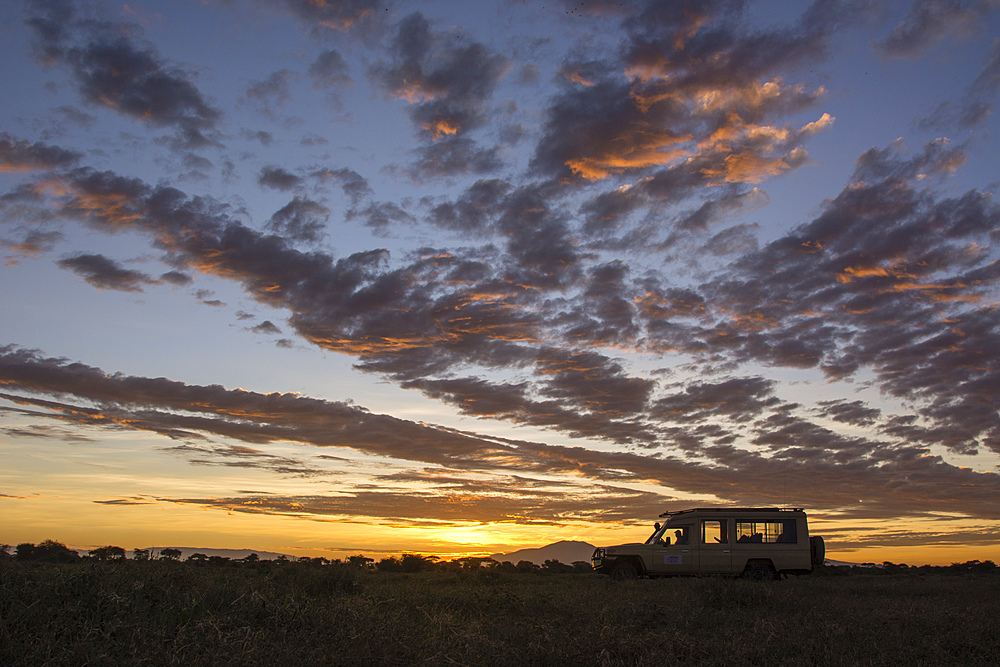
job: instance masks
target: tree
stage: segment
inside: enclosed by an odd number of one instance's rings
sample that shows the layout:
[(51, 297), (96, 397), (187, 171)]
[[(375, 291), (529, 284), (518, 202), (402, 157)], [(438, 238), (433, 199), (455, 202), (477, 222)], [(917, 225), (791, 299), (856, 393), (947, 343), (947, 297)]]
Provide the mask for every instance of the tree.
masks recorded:
[(430, 556), (419, 554), (403, 554), (400, 560), (401, 568), (402, 572), (417, 572), (431, 569), (439, 558), (436, 556)]
[(7, 558), (11, 557), (11, 545), (5, 544), (0, 544), (0, 558)]
[(547, 572), (556, 574), (563, 573), (568, 573), (573, 571), (573, 567), (562, 563), (556, 559), (548, 559), (543, 563), (542, 569)]
[(191, 563), (198, 565), (202, 565), (207, 563), (209, 561), (209, 557), (205, 554), (201, 553), (194, 553), (187, 557), (186, 562)]
[(140, 561), (146, 561), (150, 560), (151, 555), (149, 549), (134, 548), (133, 551), (133, 560)]
[(363, 555), (357, 555), (348, 557), (348, 563), (355, 566), (360, 567), (367, 568), (371, 567), (374, 562), (373, 558), (364, 557)]
[(16, 559), (26, 561), (35, 559), (36, 547), (33, 543), (21, 543), (16, 546), (15, 551), (15, 555)]
[(17, 558), (22, 559), (21, 553), (23, 547), (25, 551), (25, 560), (36, 560), (44, 562), (61, 563), (66, 563), (78, 561), (79, 556), (75, 550), (69, 549), (64, 543), (49, 539), (42, 542), (37, 545), (26, 544), (18, 545), (17, 550)]
[(522, 560), (517, 563), (516, 568), (519, 572), (524, 573), (528, 573), (537, 571), (540, 569), (538, 565), (530, 561), (526, 560)]
[(93, 558), (100, 561), (120, 561), (125, 559), (126, 553), (122, 547), (108, 545), (90, 550), (88, 553)]
[(180, 550), (173, 548), (165, 548), (160, 550), (160, 558), (164, 560), (178, 561), (182, 553)]
[(398, 572), (402, 570), (402, 565), (400, 559), (395, 557), (386, 557), (379, 561), (375, 566), (378, 571), (383, 572)]

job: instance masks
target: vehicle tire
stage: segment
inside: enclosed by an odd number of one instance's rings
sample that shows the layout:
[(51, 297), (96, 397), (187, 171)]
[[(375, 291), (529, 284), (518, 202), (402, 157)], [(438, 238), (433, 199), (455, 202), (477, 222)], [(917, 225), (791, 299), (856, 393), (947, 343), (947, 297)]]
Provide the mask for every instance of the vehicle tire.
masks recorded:
[(611, 580), (618, 581), (635, 580), (638, 576), (638, 572), (633, 564), (628, 562), (622, 562), (614, 566), (610, 573)]
[(778, 579), (778, 574), (771, 563), (748, 563), (743, 574), (744, 578), (753, 581), (769, 581)]
[(813, 566), (821, 566), (825, 561), (825, 544), (823, 536), (810, 536), (810, 553)]

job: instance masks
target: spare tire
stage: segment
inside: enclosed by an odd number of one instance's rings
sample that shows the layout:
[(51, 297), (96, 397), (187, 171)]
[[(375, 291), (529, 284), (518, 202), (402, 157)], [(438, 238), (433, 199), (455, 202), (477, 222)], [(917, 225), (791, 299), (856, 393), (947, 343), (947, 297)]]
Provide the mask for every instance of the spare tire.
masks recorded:
[(811, 561), (814, 566), (819, 566), (823, 564), (825, 560), (825, 544), (823, 536), (810, 536), (810, 547)]

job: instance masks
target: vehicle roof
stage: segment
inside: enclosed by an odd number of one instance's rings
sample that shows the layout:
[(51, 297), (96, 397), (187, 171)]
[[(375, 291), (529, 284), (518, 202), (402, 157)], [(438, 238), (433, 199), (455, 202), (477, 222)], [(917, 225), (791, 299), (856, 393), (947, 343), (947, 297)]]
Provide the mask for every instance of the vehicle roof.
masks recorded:
[(675, 511), (668, 511), (659, 515), (660, 518), (667, 517), (674, 517), (679, 515), (699, 512), (712, 513), (774, 513), (778, 512), (789, 513), (804, 513), (803, 508), (791, 508), (771, 507), (767, 508), (757, 507), (707, 507), (703, 508), (693, 508)]

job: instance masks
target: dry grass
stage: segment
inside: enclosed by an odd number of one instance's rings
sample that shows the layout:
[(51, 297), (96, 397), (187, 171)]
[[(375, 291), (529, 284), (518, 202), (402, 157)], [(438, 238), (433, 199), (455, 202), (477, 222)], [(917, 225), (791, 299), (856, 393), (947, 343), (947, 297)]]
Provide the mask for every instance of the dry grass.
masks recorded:
[(364, 571), (348, 566), (263, 565), (255, 568), (197, 567), (182, 563), (136, 562), (56, 565), (0, 561), (0, 665), (268, 665), (291, 664), (384, 665), (445, 664), (486, 665), (650, 665), (679, 664), (730, 665), (996, 665), (1000, 660), (1000, 576), (968, 575), (805, 577), (764, 584), (722, 579), (674, 579), (617, 583), (598, 575), (542, 575), (438, 571), (409, 574)]

